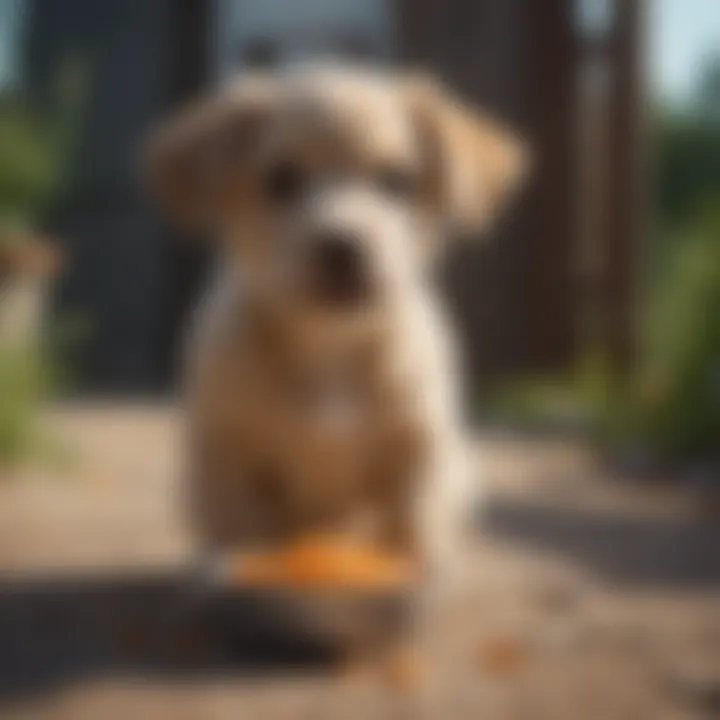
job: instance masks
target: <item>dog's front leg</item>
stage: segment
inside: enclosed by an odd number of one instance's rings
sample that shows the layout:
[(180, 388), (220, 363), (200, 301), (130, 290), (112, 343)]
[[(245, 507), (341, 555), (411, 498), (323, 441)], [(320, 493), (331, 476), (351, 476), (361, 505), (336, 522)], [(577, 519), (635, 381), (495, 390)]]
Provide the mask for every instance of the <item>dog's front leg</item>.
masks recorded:
[(419, 427), (406, 422), (394, 424), (384, 432), (379, 444), (378, 463), (373, 472), (373, 482), (376, 489), (375, 506), (377, 513), (380, 545), (390, 551), (404, 555), (418, 562), (422, 560), (422, 546), (415, 508), (419, 484), (424, 474), (427, 461), (427, 443)]
[(458, 432), (451, 428), (434, 427), (433, 432), (422, 432), (419, 428), (395, 434), (386, 447), (379, 479), (380, 491), (378, 512), (380, 519), (380, 542), (389, 549), (405, 554), (417, 562), (419, 573), (433, 575), (446, 571), (456, 564), (460, 551), (470, 496), (468, 470), (467, 449)]
[(434, 584), (446, 585), (448, 580), (456, 575), (460, 565), (467, 536), (468, 522), (473, 505), (470, 479), (469, 450), (460, 433), (448, 431), (446, 433), (438, 432), (423, 469), (423, 474), (418, 479), (418, 489), (413, 511), (423, 564)]
[(440, 597), (439, 591), (447, 591), (460, 566), (466, 517), (471, 506), (470, 499), (469, 466), (464, 445), (456, 435), (437, 433), (412, 463), (394, 469), (406, 472), (394, 476), (393, 493), (382, 508), (384, 540), (387, 547), (412, 557), (417, 567), (417, 586), (413, 590), (412, 616), (404, 632), (388, 641), (383, 649), (384, 665), (387, 680), (395, 687), (406, 690), (420, 689), (424, 682), (426, 656), (422, 649), (425, 624), (433, 615)]

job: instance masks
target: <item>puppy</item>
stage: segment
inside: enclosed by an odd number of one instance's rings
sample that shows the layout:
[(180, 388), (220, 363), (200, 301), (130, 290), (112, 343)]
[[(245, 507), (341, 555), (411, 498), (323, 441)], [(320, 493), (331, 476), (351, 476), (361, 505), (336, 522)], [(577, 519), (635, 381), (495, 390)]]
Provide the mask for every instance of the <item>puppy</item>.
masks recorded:
[(153, 191), (172, 217), (214, 232), (220, 247), (220, 268), (196, 320), (187, 353), (189, 508), (200, 537), (210, 552), (271, 544), (301, 533), (331, 531), (357, 534), (384, 548), (407, 553), (429, 572), (448, 567), (455, 557), (471, 488), (456, 384), (459, 376), (450, 328), (431, 290), (431, 270), (450, 230), (480, 230), (489, 224), (524, 174), (525, 152), (515, 137), (490, 120), (475, 114), (427, 78), (340, 68), (307, 69), (246, 76), (211, 99), (184, 112), (161, 129), (151, 146), (150, 174)]

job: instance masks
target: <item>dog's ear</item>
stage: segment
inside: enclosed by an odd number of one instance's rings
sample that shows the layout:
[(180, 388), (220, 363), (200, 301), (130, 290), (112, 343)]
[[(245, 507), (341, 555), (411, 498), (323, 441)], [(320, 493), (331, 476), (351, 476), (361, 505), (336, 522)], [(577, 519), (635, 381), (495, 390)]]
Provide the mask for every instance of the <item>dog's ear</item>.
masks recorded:
[(250, 161), (272, 107), (273, 96), (269, 84), (260, 82), (245, 82), (221, 97), (196, 104), (162, 124), (150, 137), (145, 152), (145, 170), (150, 191), (170, 218), (177, 222), (203, 228), (217, 222), (219, 215), (232, 204), (236, 210), (240, 208), (251, 182)]
[(406, 79), (405, 86), (412, 114), (424, 151), (424, 190), (429, 203), (454, 229), (470, 232), (486, 228), (502, 209), (527, 172), (529, 162), (527, 148), (522, 140), (499, 123), (463, 105), (432, 79), (419, 76)]

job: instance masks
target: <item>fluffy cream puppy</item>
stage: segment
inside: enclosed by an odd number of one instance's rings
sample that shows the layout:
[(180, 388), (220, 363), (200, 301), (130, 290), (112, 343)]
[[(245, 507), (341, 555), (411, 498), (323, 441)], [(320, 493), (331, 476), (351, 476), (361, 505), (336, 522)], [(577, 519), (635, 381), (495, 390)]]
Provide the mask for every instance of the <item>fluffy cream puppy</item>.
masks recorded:
[(469, 110), (428, 78), (339, 68), (306, 69), (248, 76), (208, 100), (183, 112), (161, 129), (152, 146), (151, 175), (157, 196), (173, 217), (212, 230), (220, 246), (220, 268), (198, 315), (188, 348), (189, 460), (190, 510), (202, 540), (212, 551), (267, 545), (300, 533), (334, 531), (362, 534), (374, 544), (408, 553), (427, 569), (443, 569), (454, 559), (471, 491), (452, 333), (432, 290), (431, 270), (450, 230), (482, 230), (497, 213), (524, 173), (524, 153), (517, 139), (495, 123)]

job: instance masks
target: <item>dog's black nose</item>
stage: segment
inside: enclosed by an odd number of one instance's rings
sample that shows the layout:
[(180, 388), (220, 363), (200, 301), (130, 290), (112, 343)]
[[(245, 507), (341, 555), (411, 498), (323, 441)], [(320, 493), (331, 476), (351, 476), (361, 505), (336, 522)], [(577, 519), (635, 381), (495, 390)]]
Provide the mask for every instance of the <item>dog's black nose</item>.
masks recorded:
[(369, 280), (360, 237), (349, 231), (330, 229), (318, 233), (312, 237), (311, 252), (311, 259), (314, 295), (322, 302), (337, 305), (353, 304), (364, 298), (369, 290)]
[(333, 230), (327, 230), (319, 233), (314, 237), (313, 250), (314, 259), (317, 270), (324, 275), (336, 278), (338, 280), (352, 280), (361, 274), (362, 259), (359, 239), (352, 232)]

